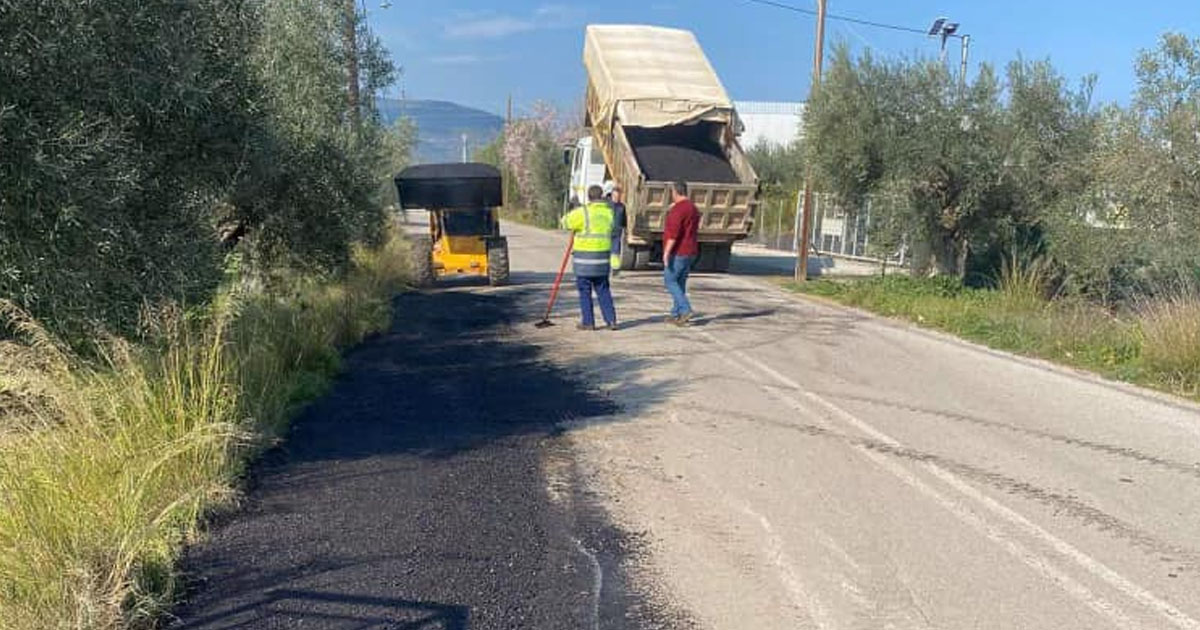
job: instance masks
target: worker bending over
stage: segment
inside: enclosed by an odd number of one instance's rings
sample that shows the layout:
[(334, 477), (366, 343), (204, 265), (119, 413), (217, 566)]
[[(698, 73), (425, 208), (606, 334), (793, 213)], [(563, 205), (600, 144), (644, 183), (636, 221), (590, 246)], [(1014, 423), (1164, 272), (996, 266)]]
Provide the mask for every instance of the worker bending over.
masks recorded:
[(594, 292), (608, 330), (617, 330), (617, 320), (609, 283), (611, 242), (614, 220), (612, 208), (603, 198), (603, 191), (600, 186), (592, 185), (587, 190), (588, 203), (567, 213), (562, 220), (562, 227), (573, 232), (573, 267), (580, 299), (581, 321), (577, 327), (581, 330), (595, 330), (595, 325), (592, 296)]

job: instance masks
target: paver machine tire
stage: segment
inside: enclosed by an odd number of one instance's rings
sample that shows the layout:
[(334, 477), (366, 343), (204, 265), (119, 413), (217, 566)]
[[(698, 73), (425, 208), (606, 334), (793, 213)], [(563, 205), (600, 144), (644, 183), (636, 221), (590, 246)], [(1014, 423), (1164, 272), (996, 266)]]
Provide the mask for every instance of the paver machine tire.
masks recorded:
[(435, 279), (433, 260), (433, 245), (432, 238), (427, 235), (419, 235), (412, 238), (411, 247), (412, 265), (414, 280), (418, 287), (429, 287), (434, 285)]
[(494, 237), (487, 240), (487, 255), (488, 281), (491, 286), (502, 286), (509, 283), (510, 276), (510, 265), (507, 239), (503, 237)]

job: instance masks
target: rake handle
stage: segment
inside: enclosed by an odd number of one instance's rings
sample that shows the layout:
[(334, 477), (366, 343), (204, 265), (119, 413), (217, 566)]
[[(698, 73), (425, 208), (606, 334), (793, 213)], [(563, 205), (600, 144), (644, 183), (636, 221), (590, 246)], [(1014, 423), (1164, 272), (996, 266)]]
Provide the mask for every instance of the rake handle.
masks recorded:
[(573, 250), (574, 239), (572, 234), (565, 252), (556, 278), (551, 293), (543, 321), (548, 321), (560, 289), (561, 283), (564, 276), (566, 267)]

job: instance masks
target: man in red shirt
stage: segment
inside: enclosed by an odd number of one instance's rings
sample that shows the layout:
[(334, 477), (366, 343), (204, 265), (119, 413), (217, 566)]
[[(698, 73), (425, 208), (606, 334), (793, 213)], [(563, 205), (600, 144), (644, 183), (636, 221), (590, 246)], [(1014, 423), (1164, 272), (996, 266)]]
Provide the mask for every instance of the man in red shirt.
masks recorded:
[(692, 262), (699, 253), (698, 234), (700, 215), (695, 205), (687, 196), (687, 183), (680, 181), (672, 184), (672, 205), (668, 213), (663, 237), (664, 241), (663, 259), (664, 269), (664, 282), (673, 300), (673, 306), (666, 321), (681, 326), (687, 325), (693, 314), (692, 308), (686, 294), (686, 284)]

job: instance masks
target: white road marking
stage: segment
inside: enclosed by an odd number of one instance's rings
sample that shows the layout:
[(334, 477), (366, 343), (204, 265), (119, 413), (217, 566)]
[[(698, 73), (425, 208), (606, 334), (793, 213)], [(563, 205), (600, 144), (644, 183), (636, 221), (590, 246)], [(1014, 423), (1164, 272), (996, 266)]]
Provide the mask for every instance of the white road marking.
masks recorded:
[[(837, 626), (830, 617), (828, 610), (815, 595), (808, 589), (796, 568), (796, 564), (785, 551), (783, 539), (777, 534), (771, 521), (745, 503), (738, 500), (726, 492), (700, 469), (696, 473), (707, 487), (708, 491), (719, 495), (728, 507), (735, 508), (756, 523), (766, 536), (765, 554), (775, 568), (779, 579), (793, 604), (801, 611), (821, 630), (834, 630)], [(692, 429), (680, 420), (677, 412), (673, 410), (668, 413), (669, 420), (688, 430)]]
[[(1200, 630), (1200, 623), (1182, 611), (1014, 511), (980, 492), (952, 473), (930, 462), (921, 462), (924, 468), (962, 494), (1029, 535), (1042, 542), (1125, 595), (1163, 616), (1175, 626), (1185, 630)], [(859, 446), (858, 451), (878, 465), (937, 502), (961, 520), (1001, 545), (1012, 554), (1119, 627), (1134, 630), (1140, 627), (1119, 608), (1093, 592), (1050, 563), (1046, 558), (1007, 537), (999, 530), (956, 502), (946, 497), (914, 476), (902, 466), (878, 453)], [(790, 389), (802, 393), (806, 399), (827, 409), (849, 424), (880, 442), (899, 447), (900, 443), (837, 405), (810, 391), (765, 363), (728, 344), (705, 330), (700, 334), (727, 350), (746, 365), (733, 362), (753, 377), (749, 365)], [(792, 408), (807, 414), (813, 414), (804, 404), (778, 390), (764, 386), (764, 390), (776, 397), (782, 397)]]
[(753, 510), (749, 505), (739, 504), (739, 509), (746, 515), (756, 521), (767, 537), (767, 554), (779, 575), (792, 600), (808, 613), (813, 622), (822, 630), (832, 630), (836, 627), (824, 605), (810, 592), (806, 588), (792, 561), (784, 549), (783, 541), (765, 516)]

